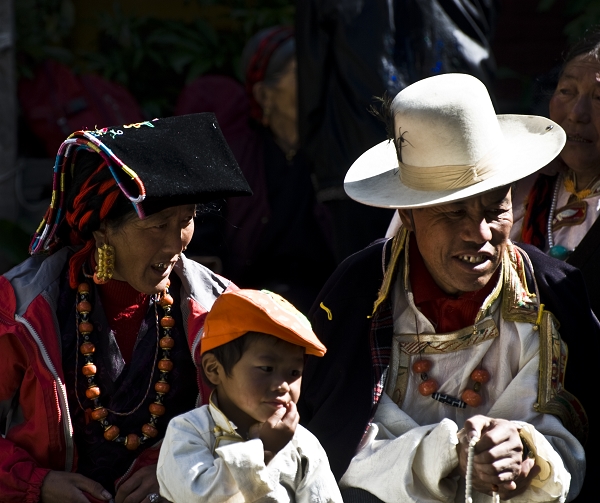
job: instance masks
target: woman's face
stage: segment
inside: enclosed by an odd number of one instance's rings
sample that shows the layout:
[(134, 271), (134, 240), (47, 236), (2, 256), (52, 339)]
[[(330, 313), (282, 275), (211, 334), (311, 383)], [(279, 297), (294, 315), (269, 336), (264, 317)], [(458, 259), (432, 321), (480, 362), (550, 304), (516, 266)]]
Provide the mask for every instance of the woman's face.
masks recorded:
[(562, 126), (567, 135), (567, 142), (560, 155), (563, 161), (577, 174), (583, 174), (600, 173), (600, 63), (593, 58), (585, 57), (578, 57), (567, 64), (550, 101), (550, 118)]
[(108, 226), (94, 234), (98, 246), (106, 242), (115, 247), (115, 267), (113, 279), (125, 281), (138, 291), (148, 294), (158, 293), (166, 288), (169, 275), (182, 252), (190, 242), (194, 231), (194, 223), (195, 205), (185, 205), (167, 208), (141, 221), (137, 216), (127, 220), (121, 225), (115, 228)]
[(275, 84), (258, 83), (255, 95), (264, 112), (263, 124), (269, 127), (279, 142), (289, 148), (295, 149), (298, 145), (298, 109), (297, 86), (297, 66), (296, 61), (294, 57), (287, 65)]
[(288, 64), (277, 82), (272, 88), (273, 109), (272, 113), (281, 116), (290, 121), (297, 121), (297, 114), (298, 110), (297, 99), (297, 65), (295, 57)]

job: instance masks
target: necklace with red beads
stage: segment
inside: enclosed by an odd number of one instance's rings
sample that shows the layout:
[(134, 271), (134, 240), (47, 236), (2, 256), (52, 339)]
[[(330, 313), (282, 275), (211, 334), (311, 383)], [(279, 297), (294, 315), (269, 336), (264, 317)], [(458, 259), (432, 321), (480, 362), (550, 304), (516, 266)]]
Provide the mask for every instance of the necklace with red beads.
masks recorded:
[(416, 373), (420, 374), (421, 382), (418, 387), (419, 393), (424, 396), (429, 396), (438, 401), (445, 404), (460, 408), (464, 408), (468, 405), (473, 407), (477, 407), (481, 404), (482, 400), (480, 393), (481, 385), (489, 381), (490, 375), (488, 371), (482, 368), (477, 368), (471, 373), (470, 378), (475, 383), (472, 389), (468, 388), (463, 391), (460, 399), (445, 393), (438, 393), (438, 383), (433, 379), (429, 378), (428, 373), (431, 369), (432, 365), (431, 361), (422, 357), (413, 363), (412, 370)]
[[(412, 368), (413, 372), (420, 374), (421, 382), (418, 387), (419, 393), (423, 396), (430, 396), (434, 399), (444, 404), (459, 408), (466, 408), (467, 405), (474, 407), (478, 407), (482, 402), (482, 398), (480, 393), (481, 385), (487, 383), (490, 378), (489, 372), (481, 367), (476, 369), (471, 373), (470, 378), (474, 382), (473, 389), (468, 388), (463, 391), (460, 399), (448, 394), (438, 392), (438, 385), (436, 381), (429, 377), (428, 373), (432, 367), (432, 362), (424, 358), (421, 350), (418, 360), (413, 363)], [(417, 339), (420, 343), (417, 320), (415, 316), (415, 323), (417, 335)], [(476, 327), (474, 325), (473, 330), (475, 334)]]
[[(90, 320), (91, 307), (90, 298), (90, 286), (86, 281), (77, 286), (76, 321), (78, 343), (81, 342), (76, 353), (75, 390), (78, 403), (82, 410), (85, 410), (77, 393), (77, 377), (79, 369), (79, 353), (83, 354), (84, 362), (81, 371), (85, 379), (87, 387), (85, 394), (87, 398), (93, 402), (92, 418), (100, 423), (104, 431), (104, 438), (108, 441), (112, 441), (123, 444), (128, 450), (135, 450), (149, 440), (155, 437), (158, 433), (156, 426), (159, 419), (166, 411), (163, 401), (164, 395), (169, 392), (170, 386), (167, 380), (169, 372), (173, 369), (173, 363), (170, 359), (170, 351), (174, 346), (174, 340), (171, 336), (171, 330), (175, 325), (175, 321), (171, 315), (172, 298), (168, 291), (169, 283), (163, 293), (154, 296), (154, 302), (157, 336), (157, 341), (152, 370), (146, 392), (139, 404), (129, 412), (117, 412), (102, 406), (100, 401), (101, 391), (95, 380), (97, 368), (93, 360), (95, 346), (90, 339), (90, 335), (93, 331), (94, 327)], [(155, 365), (160, 373), (159, 380), (155, 383), (154, 388), (156, 395), (154, 402), (149, 405), (150, 418), (148, 422), (141, 427), (141, 435), (133, 433), (122, 435), (118, 426), (109, 423), (106, 419), (109, 413), (119, 416), (127, 416), (138, 410), (149, 394), (153, 379)], [(159, 320), (157, 304), (164, 310), (163, 317)], [(159, 347), (162, 353), (158, 360)], [(162, 327), (162, 337), (159, 335)]]

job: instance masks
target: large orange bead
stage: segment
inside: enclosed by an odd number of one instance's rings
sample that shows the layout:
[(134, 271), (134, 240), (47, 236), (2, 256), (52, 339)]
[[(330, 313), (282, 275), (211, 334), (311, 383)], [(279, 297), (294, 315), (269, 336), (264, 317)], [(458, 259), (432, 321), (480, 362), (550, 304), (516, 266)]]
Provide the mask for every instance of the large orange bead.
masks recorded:
[(81, 293), (89, 293), (90, 289), (89, 284), (85, 283), (82, 283), (78, 285), (78, 292)]
[(170, 389), (170, 385), (168, 383), (160, 381), (156, 383), (154, 388), (157, 393), (161, 393), (163, 394), (168, 393)]
[(421, 395), (425, 396), (429, 396), (438, 390), (438, 385), (436, 381), (432, 379), (427, 379), (427, 380), (420, 383), (418, 388)]
[(139, 447), (140, 443), (140, 440), (137, 434), (128, 434), (125, 441), (125, 445), (128, 450), (135, 450)]
[(164, 316), (160, 321), (161, 326), (164, 328), (171, 328), (175, 326), (175, 319), (170, 316)]
[(87, 334), (91, 333), (94, 329), (94, 327), (92, 323), (88, 322), (80, 322), (78, 328), (79, 328), (79, 332), (83, 334)]
[(96, 366), (92, 364), (87, 364), (83, 366), (82, 370), (82, 374), (86, 376), (92, 376), (96, 374), (97, 370)]
[(80, 352), (85, 355), (90, 354), (95, 352), (95, 346), (93, 343), (89, 342), (84, 342), (80, 347)]
[(100, 396), (101, 392), (100, 393), (100, 388), (96, 386), (91, 386), (93, 387), (88, 388), (85, 393), (87, 398), (91, 400), (92, 400)]
[(111, 426), (105, 430), (104, 434), (104, 438), (109, 441), (112, 441), (119, 436), (120, 431), (118, 427), (114, 425)]
[(89, 313), (91, 310), (91, 303), (87, 301), (82, 301), (77, 304), (76, 308), (79, 313)]
[(91, 417), (95, 420), (100, 420), (106, 418), (108, 414), (108, 412), (105, 408), (101, 407), (101, 408), (96, 409), (91, 412)]
[(165, 359), (164, 360), (160, 360), (157, 365), (159, 370), (167, 372), (171, 371), (173, 368), (173, 362), (169, 360)]
[(482, 398), (480, 394), (471, 389), (466, 389), (463, 393), (461, 397), (462, 401), (468, 405), (473, 407), (477, 407), (482, 403)]
[(152, 438), (154, 438), (158, 433), (158, 429), (153, 426), (149, 424), (145, 424), (142, 428), (142, 433), (146, 436)]
[(432, 365), (430, 360), (423, 359), (419, 359), (414, 362), (412, 366), (412, 369), (414, 372), (419, 374), (429, 372), (429, 369), (430, 371)]
[(476, 369), (472, 372), (471, 377), (471, 379), (476, 382), (482, 383), (486, 383), (490, 380), (490, 376), (489, 372), (483, 369)]
[(174, 301), (172, 296), (168, 293), (164, 293), (159, 302), (159, 303), (162, 307), (169, 306), (173, 305)]
[(159, 343), (161, 348), (165, 349), (169, 349), (174, 347), (175, 343), (174, 339), (172, 337), (166, 336), (160, 339)]
[(162, 416), (165, 412), (165, 408), (163, 405), (155, 403), (151, 403), (149, 406), (149, 410), (152, 415), (158, 416)]

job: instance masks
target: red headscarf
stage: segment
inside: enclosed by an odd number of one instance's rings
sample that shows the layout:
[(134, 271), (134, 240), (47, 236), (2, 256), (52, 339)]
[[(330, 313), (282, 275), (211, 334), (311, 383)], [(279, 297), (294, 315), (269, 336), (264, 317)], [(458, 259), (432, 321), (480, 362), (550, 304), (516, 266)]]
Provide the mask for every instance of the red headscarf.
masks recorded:
[(246, 90), (250, 100), (250, 112), (252, 117), (259, 122), (262, 120), (263, 112), (261, 107), (254, 97), (253, 92), (254, 84), (263, 81), (272, 57), (276, 50), (289, 40), (294, 37), (294, 30), (290, 27), (283, 26), (274, 28), (271, 31), (267, 30), (251, 58), (246, 70), (245, 81)]

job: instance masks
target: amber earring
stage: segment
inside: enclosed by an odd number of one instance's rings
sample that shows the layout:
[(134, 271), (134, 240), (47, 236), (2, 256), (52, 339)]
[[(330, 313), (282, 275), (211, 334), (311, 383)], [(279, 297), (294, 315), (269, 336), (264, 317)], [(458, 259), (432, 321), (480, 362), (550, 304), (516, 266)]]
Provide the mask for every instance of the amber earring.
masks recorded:
[(111, 279), (114, 273), (115, 259), (115, 250), (113, 246), (105, 243), (102, 246), (98, 247), (98, 263), (95, 269), (93, 279), (96, 284), (105, 284)]

